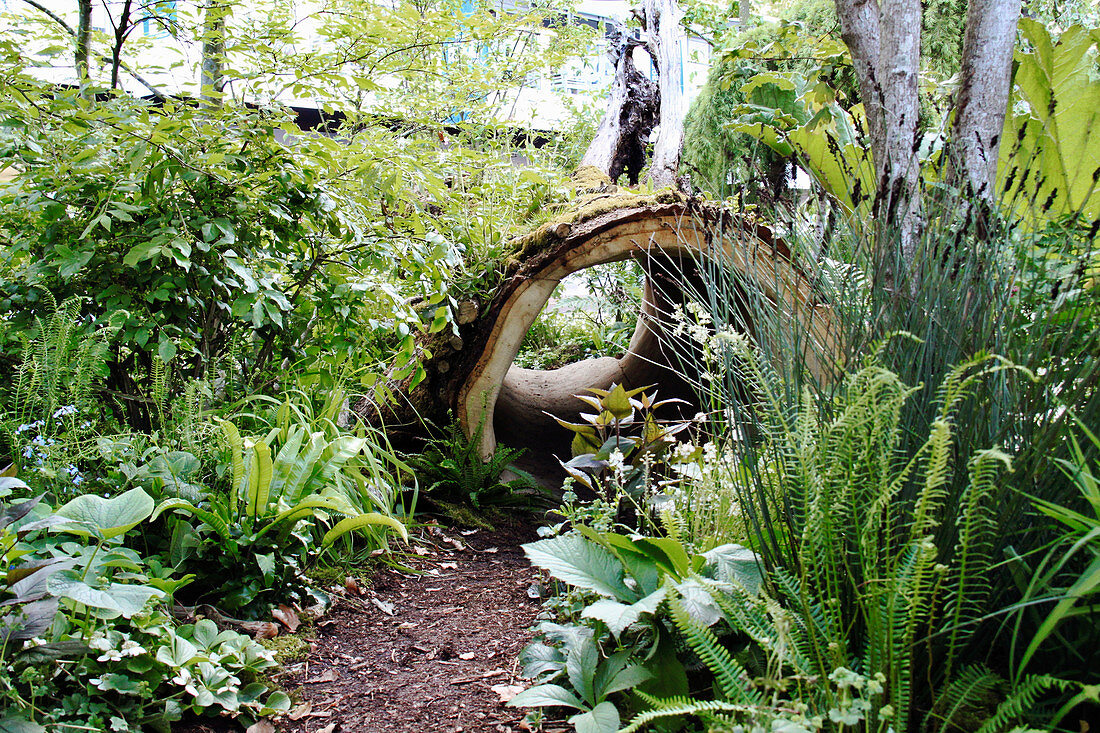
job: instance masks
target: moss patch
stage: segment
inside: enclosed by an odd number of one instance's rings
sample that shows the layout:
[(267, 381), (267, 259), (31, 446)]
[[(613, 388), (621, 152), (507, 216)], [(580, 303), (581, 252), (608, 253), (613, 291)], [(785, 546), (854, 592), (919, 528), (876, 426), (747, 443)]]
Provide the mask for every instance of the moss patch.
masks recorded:
[(276, 662), (284, 666), (304, 659), (309, 651), (309, 643), (304, 639), (300, 632), (293, 634), (280, 635), (270, 639), (260, 639), (259, 643), (274, 654)]

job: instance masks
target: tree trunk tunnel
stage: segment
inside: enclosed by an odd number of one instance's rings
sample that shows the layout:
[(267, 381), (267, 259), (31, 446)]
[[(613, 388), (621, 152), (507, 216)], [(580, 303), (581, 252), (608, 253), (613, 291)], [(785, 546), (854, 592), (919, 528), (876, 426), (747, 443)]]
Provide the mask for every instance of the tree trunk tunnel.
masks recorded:
[(537, 370), (511, 366), (505, 374), (496, 403), (492, 427), (499, 442), (514, 448), (523, 447), (526, 453), (515, 464), (549, 487), (557, 488), (565, 475), (558, 461), (569, 461), (573, 434), (559, 425), (553, 417), (577, 423), (581, 412), (591, 412), (592, 408), (575, 397), (593, 387), (607, 389), (615, 383), (630, 389), (651, 386), (662, 398), (677, 397), (688, 403), (665, 407), (660, 419), (689, 418), (698, 411), (694, 390), (679, 372), (683, 367), (668, 334), (669, 318), (673, 304), (683, 302), (683, 290), (667, 278), (662, 278), (665, 287), (655, 286), (653, 277), (647, 274), (639, 315), (628, 349), (622, 356), (585, 359), (554, 370)]

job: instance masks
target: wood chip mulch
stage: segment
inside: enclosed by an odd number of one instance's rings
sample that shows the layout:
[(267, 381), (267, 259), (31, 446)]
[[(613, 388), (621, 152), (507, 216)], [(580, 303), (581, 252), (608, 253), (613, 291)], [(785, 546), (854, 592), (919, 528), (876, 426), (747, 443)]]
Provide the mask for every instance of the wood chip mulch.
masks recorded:
[(530, 640), (530, 629), (540, 605), (527, 594), (538, 573), (528, 564), (519, 545), (536, 539), (533, 527), (515, 526), (466, 533), (429, 525), (405, 563), (421, 572), (417, 576), (386, 567), (367, 579), (353, 578), (342, 591), (329, 614), (316, 625), (308, 659), (289, 667), (279, 681), (297, 700), (290, 714), (274, 723), (280, 733), (331, 733), (357, 731), (369, 733), (405, 733), (432, 731), (511, 733), (520, 731), (524, 711), (505, 707), (503, 701), (523, 688), (516, 656)]

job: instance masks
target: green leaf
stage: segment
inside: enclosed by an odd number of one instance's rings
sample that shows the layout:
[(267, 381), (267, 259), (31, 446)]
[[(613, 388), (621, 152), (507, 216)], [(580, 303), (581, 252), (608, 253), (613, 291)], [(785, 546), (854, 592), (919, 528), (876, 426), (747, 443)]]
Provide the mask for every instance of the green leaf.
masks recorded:
[(158, 347), (158, 355), (161, 360), (166, 363), (170, 362), (175, 356), (177, 353), (177, 348), (175, 344), (172, 340), (165, 338), (160, 341)]
[(616, 639), (627, 628), (637, 622), (644, 613), (653, 614), (667, 593), (666, 587), (661, 587), (657, 591), (630, 605), (609, 599), (600, 599), (585, 608), (582, 613), (582, 617), (596, 619), (605, 623)]
[(752, 594), (758, 593), (763, 582), (763, 578), (759, 559), (755, 553), (748, 548), (735, 544), (726, 544), (713, 548), (702, 555), (706, 560), (706, 566), (715, 568), (716, 579), (722, 582), (738, 582)]
[(387, 526), (395, 531), (407, 542), (408, 536), (405, 526), (397, 519), (374, 512), (348, 517), (340, 521), (324, 535), (322, 544), (325, 548), (330, 545), (337, 539), (347, 533), (369, 526)]
[(149, 517), (154, 509), (154, 500), (140, 488), (135, 488), (110, 499), (88, 494), (77, 497), (58, 509), (56, 514), (88, 527), (94, 528), (94, 532), (76, 525), (60, 525), (58, 529), (80, 536), (88, 537), (96, 535), (108, 539), (121, 535)]
[(251, 471), (249, 475), (246, 499), (246, 511), (249, 517), (255, 518), (267, 513), (273, 474), (270, 448), (266, 443), (262, 442), (255, 444), (252, 450)]
[(228, 540), (230, 536), (227, 522), (216, 514), (196, 506), (187, 500), (179, 498), (170, 498), (161, 502), (156, 508), (151, 516), (153, 521), (166, 511), (177, 511), (195, 516), (209, 526), (222, 538)]
[(52, 594), (75, 601), (89, 607), (106, 610), (128, 618), (141, 611), (151, 599), (164, 597), (163, 593), (155, 588), (116, 583), (111, 583), (105, 588), (96, 588), (85, 582), (77, 571), (65, 570), (52, 576), (47, 582), (47, 587)]
[(574, 726), (577, 733), (616, 733), (622, 725), (617, 708), (611, 703), (605, 701), (591, 710), (582, 714), (571, 717), (568, 722)]
[(558, 579), (577, 587), (592, 590), (603, 595), (629, 602), (637, 600), (636, 594), (625, 585), (623, 567), (617, 558), (605, 549), (588, 541), (584, 537), (570, 534), (523, 545), (523, 549), (533, 564), (549, 572)]
[(134, 267), (141, 262), (159, 256), (163, 250), (156, 240), (146, 240), (131, 248), (123, 260), (124, 264), (130, 267)]
[(506, 705), (513, 707), (547, 707), (554, 706), (567, 707), (584, 710), (584, 706), (581, 700), (577, 698), (574, 694), (563, 687), (555, 684), (542, 684), (524, 691), (513, 697)]
[(633, 413), (633, 407), (625, 389), (620, 385), (616, 384), (610, 390), (606, 396), (602, 400), (603, 409), (609, 412), (617, 419), (621, 420), (630, 417)]
[(600, 652), (593, 635), (589, 634), (579, 638), (567, 646), (565, 665), (566, 673), (572, 687), (579, 693), (581, 698), (591, 706), (596, 703), (595, 690), (593, 684), (600, 658)]
[(0, 733), (47, 733), (47, 729), (44, 726), (21, 717), (11, 715), (0, 718)]

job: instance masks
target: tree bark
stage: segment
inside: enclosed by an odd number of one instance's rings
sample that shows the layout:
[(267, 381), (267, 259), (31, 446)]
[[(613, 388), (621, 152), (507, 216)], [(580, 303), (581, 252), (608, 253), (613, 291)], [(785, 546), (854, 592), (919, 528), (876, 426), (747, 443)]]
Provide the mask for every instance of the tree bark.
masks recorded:
[(610, 43), (609, 56), (617, 69), (610, 91), (607, 110), (579, 166), (591, 166), (606, 174), (612, 181), (616, 181), (625, 171), (632, 185), (637, 183), (645, 161), (646, 149), (657, 119), (660, 98), (657, 85), (642, 75), (635, 67), (632, 56), (633, 49), (641, 43), (620, 29)]
[(90, 68), (90, 48), (92, 4), (92, 0), (78, 0), (78, 20), (75, 35), (75, 51), (74, 66), (78, 85), (83, 89), (89, 80)]
[(206, 0), (203, 21), (203, 43), (200, 82), (200, 99), (213, 106), (220, 106), (222, 102), (222, 92), (224, 85), (224, 70), (226, 50), (226, 19), (230, 11), (230, 5), (222, 0)]
[(739, 0), (738, 6), (739, 10), (739, 17), (740, 25), (742, 30), (747, 29), (751, 22), (752, 10), (751, 0)]
[(916, 153), (919, 110), (918, 84), (919, 78), (921, 11), (919, 0), (882, 0), (881, 7), (876, 0), (836, 0), (843, 38), (850, 49), (865, 111), (877, 183), (875, 207), (876, 221), (882, 231), (897, 237), (899, 252), (886, 251), (880, 247), (880, 271), (889, 281), (896, 278), (896, 258), (899, 254), (903, 265), (913, 262), (920, 234), (921, 213), (918, 195), (919, 165)]
[(681, 55), (681, 46), (684, 36), (680, 23), (682, 14), (675, 0), (643, 0), (642, 7), (643, 22), (647, 33), (646, 48), (657, 70), (660, 89), (660, 106), (659, 127), (649, 171), (648, 179), (655, 187), (674, 186), (677, 178), (684, 133), (683, 70)]
[(993, 201), (998, 154), (1011, 87), (1011, 61), (1021, 9), (1021, 0), (971, 0), (969, 4), (954, 122), (952, 129), (948, 181), (967, 188), (969, 194), (988, 203)]
[(132, 0), (124, 0), (118, 21), (115, 25), (115, 40), (112, 47), (111, 68), (111, 88), (116, 89), (119, 85), (119, 74), (122, 63), (122, 49), (126, 39), (132, 27), (131, 16)]

